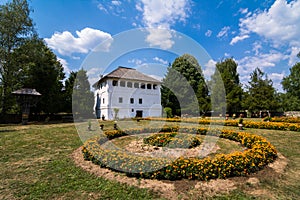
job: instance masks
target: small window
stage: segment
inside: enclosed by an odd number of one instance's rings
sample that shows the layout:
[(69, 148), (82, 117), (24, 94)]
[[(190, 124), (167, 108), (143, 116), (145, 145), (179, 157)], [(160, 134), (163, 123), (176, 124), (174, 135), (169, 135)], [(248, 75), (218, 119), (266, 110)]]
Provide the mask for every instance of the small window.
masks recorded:
[(103, 98), (103, 105), (105, 102), (105, 98)]
[(119, 103), (123, 103), (123, 98), (121, 97), (119, 97)]
[(151, 89), (152, 88), (151, 84), (147, 84), (147, 89)]
[(121, 87), (125, 87), (125, 81), (120, 81), (120, 85)]
[(133, 104), (134, 104), (134, 98), (130, 98), (130, 103)]
[(128, 88), (132, 88), (132, 82), (127, 82), (127, 86)]
[(113, 86), (118, 86), (118, 81), (117, 80), (113, 80), (112, 83)]
[(139, 83), (134, 83), (134, 88), (139, 88)]
[(157, 84), (153, 84), (153, 89), (156, 90), (157, 88)]
[(131, 112), (134, 112), (134, 109), (131, 109)]
[(142, 102), (142, 98), (139, 98), (139, 104), (142, 104), (143, 100)]
[(141, 89), (145, 89), (145, 84), (143, 83), (141, 83)]

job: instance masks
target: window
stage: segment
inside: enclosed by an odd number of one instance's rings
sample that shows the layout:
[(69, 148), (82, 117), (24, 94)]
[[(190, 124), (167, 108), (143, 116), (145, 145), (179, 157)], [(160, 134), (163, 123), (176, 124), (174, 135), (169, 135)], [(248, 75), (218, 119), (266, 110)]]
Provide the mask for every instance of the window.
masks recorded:
[(134, 98), (130, 98), (130, 103), (133, 104), (134, 104)]
[(119, 103), (123, 103), (123, 98), (121, 97), (119, 97)]
[(145, 83), (141, 83), (141, 88), (144, 89), (145, 89)]
[(153, 89), (156, 90), (157, 88), (157, 84), (153, 84)]
[(118, 81), (117, 80), (113, 80), (112, 83), (113, 86), (118, 86)]
[(131, 112), (134, 112), (134, 109), (131, 109)]
[(104, 88), (106, 85), (106, 81), (105, 81), (100, 84), (101, 90), (103, 86)]
[(139, 83), (134, 83), (134, 88), (139, 88)]
[(142, 98), (139, 98), (139, 104), (142, 104)]
[(103, 105), (105, 102), (105, 98), (103, 98)]
[(147, 84), (147, 89), (151, 89), (151, 87), (152, 89), (151, 84)]
[(121, 87), (125, 87), (125, 81), (120, 81), (120, 85)]
[(132, 88), (132, 82), (127, 82), (127, 87)]

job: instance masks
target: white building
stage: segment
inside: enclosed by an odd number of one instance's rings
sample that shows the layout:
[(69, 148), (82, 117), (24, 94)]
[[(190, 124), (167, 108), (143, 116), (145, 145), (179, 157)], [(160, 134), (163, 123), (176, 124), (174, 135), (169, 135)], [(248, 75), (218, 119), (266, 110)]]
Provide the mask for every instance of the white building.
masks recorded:
[(94, 86), (96, 90), (95, 93), (95, 103), (94, 107), (97, 118), (101, 118), (104, 116), (105, 118), (110, 120), (118, 118), (147, 117), (152, 116), (154, 117), (161, 116), (162, 112), (161, 99), (161, 91), (160, 93), (161, 82), (134, 69), (124, 67), (120, 67), (108, 74), (102, 77)]

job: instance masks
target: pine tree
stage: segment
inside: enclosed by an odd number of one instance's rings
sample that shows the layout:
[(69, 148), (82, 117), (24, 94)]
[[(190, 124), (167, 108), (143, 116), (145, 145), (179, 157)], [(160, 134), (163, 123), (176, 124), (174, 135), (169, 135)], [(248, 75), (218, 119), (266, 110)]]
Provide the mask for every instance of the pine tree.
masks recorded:
[(72, 109), (74, 116), (75, 114), (75, 119), (79, 119), (81, 118), (86, 119), (92, 117), (93, 112), (94, 96), (91, 90), (89, 81), (88, 80), (87, 71), (80, 69), (77, 73), (76, 78), (74, 84), (72, 98)]
[(258, 68), (257, 68), (250, 74), (251, 78), (250, 79), (248, 87), (247, 85), (246, 87), (248, 91), (245, 94), (243, 101), (244, 107), (245, 109), (250, 111), (251, 112), (257, 112), (267, 110), (271, 111), (275, 111), (280, 107), (277, 94), (275, 89), (273, 86), (272, 80), (268, 79), (264, 72)]

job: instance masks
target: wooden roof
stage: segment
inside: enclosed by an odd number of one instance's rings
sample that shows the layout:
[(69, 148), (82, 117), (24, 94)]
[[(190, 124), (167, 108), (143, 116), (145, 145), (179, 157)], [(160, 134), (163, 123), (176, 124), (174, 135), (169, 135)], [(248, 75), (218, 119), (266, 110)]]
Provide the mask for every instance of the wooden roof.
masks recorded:
[(151, 77), (140, 72), (135, 69), (126, 67), (119, 66), (119, 67), (108, 74), (102, 77), (96, 84), (98, 84), (104, 80), (109, 78), (114, 79), (121, 79), (132, 80), (148, 82), (158, 83), (162, 82), (158, 80)]

